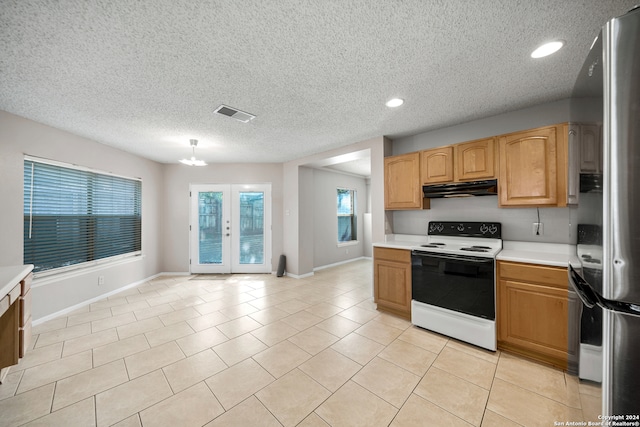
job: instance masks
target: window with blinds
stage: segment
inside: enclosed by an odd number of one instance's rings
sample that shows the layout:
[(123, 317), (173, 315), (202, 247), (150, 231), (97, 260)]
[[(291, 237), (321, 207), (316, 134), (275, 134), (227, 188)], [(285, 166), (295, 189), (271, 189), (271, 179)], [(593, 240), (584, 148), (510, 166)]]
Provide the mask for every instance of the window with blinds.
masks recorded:
[(357, 227), (356, 204), (356, 191), (354, 190), (337, 188), (337, 208), (338, 230), (338, 243), (343, 243), (357, 240)]
[(24, 264), (35, 264), (34, 273), (57, 269), (77, 268), (101, 260), (129, 255), (138, 255), (141, 251), (141, 180), (126, 178), (25, 156), (24, 166)]

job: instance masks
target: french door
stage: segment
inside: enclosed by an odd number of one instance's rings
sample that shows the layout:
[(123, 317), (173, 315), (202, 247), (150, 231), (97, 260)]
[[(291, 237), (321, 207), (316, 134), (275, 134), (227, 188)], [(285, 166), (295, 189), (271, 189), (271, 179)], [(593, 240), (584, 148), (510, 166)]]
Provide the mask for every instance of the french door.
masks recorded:
[(191, 184), (190, 189), (191, 198), (190, 207), (190, 273), (271, 273), (271, 184), (244, 185), (210, 184)]

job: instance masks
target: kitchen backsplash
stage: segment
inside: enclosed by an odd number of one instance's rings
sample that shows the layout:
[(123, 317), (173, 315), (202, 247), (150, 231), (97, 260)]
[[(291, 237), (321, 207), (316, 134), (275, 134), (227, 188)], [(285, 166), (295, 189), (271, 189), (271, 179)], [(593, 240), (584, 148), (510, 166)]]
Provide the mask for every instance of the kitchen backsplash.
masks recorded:
[(572, 207), (566, 208), (539, 208), (540, 220), (543, 225), (543, 235), (535, 236), (532, 231), (533, 223), (538, 222), (538, 214), (536, 208), (498, 208), (497, 196), (485, 196), (448, 199), (431, 199), (431, 209), (427, 210), (395, 211), (387, 217), (391, 223), (392, 232), (396, 234), (426, 234), (428, 221), (481, 221), (500, 222), (502, 226), (502, 240), (575, 244), (577, 239), (577, 209)]

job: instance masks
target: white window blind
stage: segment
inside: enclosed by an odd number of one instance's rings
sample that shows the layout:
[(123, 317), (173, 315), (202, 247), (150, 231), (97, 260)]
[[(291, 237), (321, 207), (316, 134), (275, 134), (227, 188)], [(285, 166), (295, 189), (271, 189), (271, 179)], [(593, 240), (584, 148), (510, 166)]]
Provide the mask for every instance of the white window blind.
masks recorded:
[(25, 156), (24, 166), (24, 264), (35, 264), (34, 272), (66, 268), (130, 254), (135, 255), (141, 252), (141, 180), (126, 178), (53, 162), (42, 161)]

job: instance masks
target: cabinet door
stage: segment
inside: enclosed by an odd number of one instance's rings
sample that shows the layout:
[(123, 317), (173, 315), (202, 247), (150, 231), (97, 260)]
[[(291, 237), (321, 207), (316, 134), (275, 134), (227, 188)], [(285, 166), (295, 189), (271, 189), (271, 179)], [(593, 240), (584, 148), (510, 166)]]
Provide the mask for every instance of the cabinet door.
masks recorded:
[(585, 173), (597, 173), (601, 172), (601, 144), (600, 127), (597, 125), (580, 125), (580, 172)]
[(398, 314), (406, 317), (410, 317), (411, 309), (411, 256), (409, 250), (374, 247), (374, 300), (377, 304), (379, 309), (387, 309)]
[(420, 161), (419, 152), (389, 157), (384, 158), (385, 186), (385, 209), (418, 209), (422, 208), (422, 189), (420, 183)]
[(455, 181), (461, 181), (487, 179), (491, 179), (496, 178), (494, 163), (495, 163), (495, 138), (490, 138), (455, 145), (455, 160), (456, 164), (455, 173)]
[(451, 182), (454, 180), (453, 165), (453, 147), (447, 146), (420, 152), (421, 156), (421, 184), (427, 184)]
[(545, 361), (566, 370), (567, 362), (568, 340), (568, 291), (564, 289), (508, 280), (500, 280), (498, 286), (498, 341), (500, 347), (518, 352)]
[(547, 127), (501, 136), (499, 142), (499, 149), (500, 167), (499, 198), (500, 206), (566, 206), (566, 172), (567, 168), (566, 139), (561, 136), (562, 125)]
[(378, 306), (407, 314), (410, 313), (411, 293), (411, 266), (405, 264), (392, 261), (382, 260), (377, 260), (374, 264), (374, 282), (378, 284), (375, 287), (375, 298)]
[(20, 309), (20, 305), (17, 300), (15, 303), (11, 304), (5, 312), (0, 317), (0, 369), (9, 366), (17, 364), (19, 360), (19, 331)]

